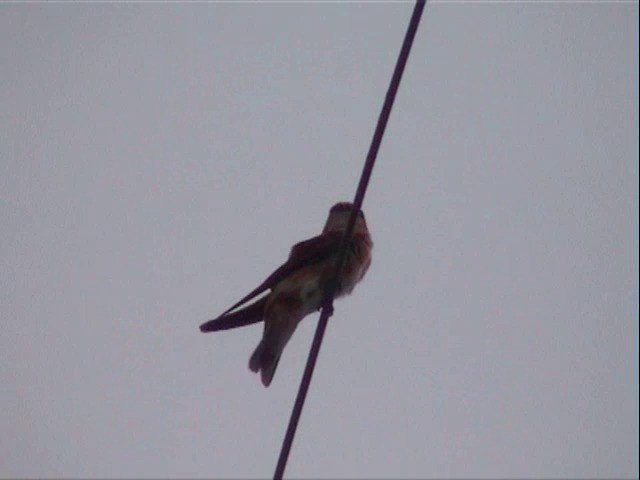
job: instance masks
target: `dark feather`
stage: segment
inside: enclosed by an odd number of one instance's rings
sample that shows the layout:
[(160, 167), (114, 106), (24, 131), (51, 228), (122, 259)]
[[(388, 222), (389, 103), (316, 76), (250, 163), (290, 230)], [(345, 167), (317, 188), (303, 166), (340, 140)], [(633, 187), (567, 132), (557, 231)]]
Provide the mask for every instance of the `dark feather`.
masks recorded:
[(336, 251), (342, 235), (340, 232), (329, 232), (295, 244), (292, 248), (288, 260), (264, 280), (259, 286), (236, 303), (220, 315), (220, 318), (267, 290), (272, 288), (278, 283), (292, 273), (300, 268), (316, 261), (321, 260)]
[(263, 320), (264, 308), (268, 297), (266, 296), (246, 307), (235, 312), (222, 315), (217, 318), (206, 322), (200, 326), (200, 330), (204, 333), (225, 330), (253, 324)]

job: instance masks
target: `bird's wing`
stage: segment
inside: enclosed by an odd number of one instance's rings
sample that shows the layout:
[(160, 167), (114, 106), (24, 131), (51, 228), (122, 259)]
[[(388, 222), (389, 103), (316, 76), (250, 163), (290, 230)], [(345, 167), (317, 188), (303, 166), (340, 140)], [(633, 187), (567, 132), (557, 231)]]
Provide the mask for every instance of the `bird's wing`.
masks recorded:
[(241, 309), (221, 316), (215, 319), (207, 321), (200, 326), (201, 332), (205, 333), (231, 329), (247, 325), (261, 321), (263, 317), (264, 307), (268, 298), (266, 296)]
[[(328, 232), (298, 243), (293, 246), (286, 262), (278, 268), (270, 275), (256, 288), (216, 318), (207, 322), (201, 326), (201, 331), (213, 331), (247, 325), (262, 320), (262, 318), (249, 315), (254, 310), (246, 311), (260, 302), (257, 302), (246, 308), (234, 313), (229, 313), (274, 286), (293, 272), (300, 268), (324, 259), (337, 251), (342, 236), (342, 232)], [(239, 315), (234, 322), (231, 317), (237, 314)], [(229, 325), (219, 328), (214, 325)], [(202, 330), (206, 326), (213, 329)]]

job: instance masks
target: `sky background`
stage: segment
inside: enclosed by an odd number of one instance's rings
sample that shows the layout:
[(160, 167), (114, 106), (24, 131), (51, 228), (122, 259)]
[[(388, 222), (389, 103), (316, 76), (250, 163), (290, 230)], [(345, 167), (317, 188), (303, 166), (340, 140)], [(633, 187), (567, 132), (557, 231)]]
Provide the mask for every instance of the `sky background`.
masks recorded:
[[(307, 317), (288, 344), (270, 389), (247, 369), (248, 358), (261, 337), (261, 325), (211, 335), (200, 334), (198, 324), (223, 312), (284, 261), (292, 244), (319, 233), (331, 204), (352, 198), (412, 8), (410, 3), (0, 4), (0, 314), (0, 477), (271, 477), (318, 318)], [(427, 5), (363, 206), (375, 245), (371, 269), (352, 296), (335, 304), (285, 476), (289, 477), (638, 477), (638, 3), (434, 3)]]

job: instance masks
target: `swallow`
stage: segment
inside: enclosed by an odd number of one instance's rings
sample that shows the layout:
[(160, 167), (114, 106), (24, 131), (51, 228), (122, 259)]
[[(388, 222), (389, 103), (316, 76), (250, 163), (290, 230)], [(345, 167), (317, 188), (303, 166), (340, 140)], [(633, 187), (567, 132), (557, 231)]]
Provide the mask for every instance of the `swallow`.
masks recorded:
[[(205, 333), (231, 329), (264, 321), (264, 328), (262, 338), (249, 360), (249, 369), (255, 373), (260, 372), (262, 384), (267, 388), (271, 383), (284, 348), (302, 319), (322, 307), (327, 286), (333, 274), (340, 243), (354, 205), (345, 201), (332, 206), (321, 234), (295, 244), (291, 249), (287, 261), (266, 278), (260, 285), (218, 317), (201, 325), (200, 330)], [(348, 245), (346, 261), (339, 277), (334, 298), (350, 294), (357, 283), (361, 281), (370, 266), (372, 242), (363, 213), (360, 209), (357, 216), (352, 237)], [(237, 309), (268, 290), (268, 294), (243, 308)]]

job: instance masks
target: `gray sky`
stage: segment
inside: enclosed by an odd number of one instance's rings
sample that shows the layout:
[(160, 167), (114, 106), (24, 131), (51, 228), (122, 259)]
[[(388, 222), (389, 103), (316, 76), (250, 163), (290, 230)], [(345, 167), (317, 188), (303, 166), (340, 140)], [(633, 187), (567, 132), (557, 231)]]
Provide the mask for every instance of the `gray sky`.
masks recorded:
[[(269, 390), (247, 368), (248, 357), (262, 335), (260, 325), (210, 336), (200, 334), (197, 325), (226, 309), (279, 265), (294, 242), (317, 235), (333, 202), (351, 200), (412, 7), (408, 4), (299, 4), (0, 4), (0, 236), (2, 333), (0, 337), (0, 476), (271, 477), (318, 316), (310, 316), (291, 339)], [(638, 3), (439, 3), (427, 5), (363, 207), (375, 242), (373, 267), (351, 297), (336, 303), (286, 472), (288, 477), (630, 477), (638, 474)]]

